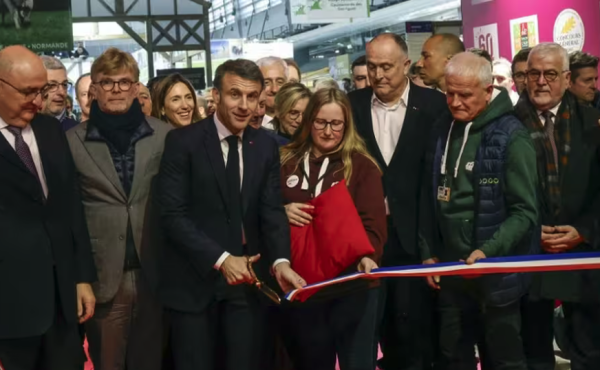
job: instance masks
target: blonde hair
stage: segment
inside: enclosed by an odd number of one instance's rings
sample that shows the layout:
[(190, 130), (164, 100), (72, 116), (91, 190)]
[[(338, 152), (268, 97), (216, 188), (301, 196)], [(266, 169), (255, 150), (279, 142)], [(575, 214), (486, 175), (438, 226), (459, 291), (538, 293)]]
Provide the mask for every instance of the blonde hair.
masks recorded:
[(133, 82), (138, 82), (140, 73), (138, 64), (134, 58), (130, 54), (113, 47), (111, 47), (104, 52), (100, 57), (96, 59), (92, 65), (91, 71), (92, 81), (96, 81), (98, 74), (113, 75), (123, 71), (131, 72), (133, 74), (135, 81)]
[(299, 163), (304, 155), (312, 150), (313, 142), (311, 133), (314, 122), (322, 107), (328, 104), (337, 104), (343, 111), (345, 124), (344, 135), (338, 147), (333, 151), (334, 153), (341, 152), (341, 156), (343, 164), (342, 170), (347, 184), (349, 186), (352, 175), (352, 155), (357, 154), (363, 155), (379, 168), (378, 164), (368, 152), (365, 143), (356, 130), (353, 119), (350, 103), (346, 95), (338, 89), (322, 89), (315, 93), (311, 98), (305, 111), (301, 125), (296, 132), (293, 141), (289, 144), (281, 148), (280, 153), (282, 166), (293, 159), (297, 161), (295, 172)]
[(312, 95), (311, 91), (305, 86), (302, 84), (293, 82), (291, 83), (287, 83), (281, 87), (275, 98), (275, 118), (274, 122), (275, 130), (279, 131), (281, 119), (290, 112), (299, 100), (306, 98), (310, 98)]

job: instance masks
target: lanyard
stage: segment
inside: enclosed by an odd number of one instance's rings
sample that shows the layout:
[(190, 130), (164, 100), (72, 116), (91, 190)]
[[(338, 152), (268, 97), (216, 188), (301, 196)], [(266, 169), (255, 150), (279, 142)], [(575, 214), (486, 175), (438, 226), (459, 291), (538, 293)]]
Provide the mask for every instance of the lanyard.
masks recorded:
[(321, 192), (324, 178), (330, 171), (328, 171), (329, 163), (329, 157), (326, 157), (323, 162), (320, 169), (316, 185), (313, 189), (309, 189), (310, 171), (310, 166), (309, 159), (310, 153), (306, 153), (304, 157), (304, 163), (303, 168), (301, 168), (303, 175), (303, 180), (301, 188), (303, 190), (310, 190), (312, 198), (319, 196)]

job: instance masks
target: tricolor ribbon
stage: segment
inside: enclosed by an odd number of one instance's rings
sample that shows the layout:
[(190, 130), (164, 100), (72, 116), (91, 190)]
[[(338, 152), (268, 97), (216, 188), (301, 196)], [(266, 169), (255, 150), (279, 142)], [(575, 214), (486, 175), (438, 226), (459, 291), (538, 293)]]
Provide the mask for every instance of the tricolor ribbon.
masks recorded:
[(380, 268), (372, 270), (370, 274), (362, 273), (356, 273), (314, 284), (308, 285), (303, 288), (294, 290), (286, 294), (285, 298), (290, 301), (305, 301), (309, 296), (326, 287), (357, 279), (373, 279), (397, 277), (458, 276), (477, 275), (501, 273), (532, 272), (565, 271), (600, 269), (600, 253), (569, 253), (565, 254), (531, 255), (525, 256), (490, 258), (483, 259), (471, 265), (461, 262), (440, 263), (432, 265), (418, 265)]

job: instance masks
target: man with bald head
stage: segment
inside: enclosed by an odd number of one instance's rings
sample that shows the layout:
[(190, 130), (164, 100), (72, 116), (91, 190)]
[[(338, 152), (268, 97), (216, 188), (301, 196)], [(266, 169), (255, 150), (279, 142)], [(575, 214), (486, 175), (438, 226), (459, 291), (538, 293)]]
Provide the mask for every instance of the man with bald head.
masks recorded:
[[(366, 47), (367, 71), (371, 86), (349, 94), (357, 129), (366, 142), (368, 151), (377, 161), (383, 172), (383, 183), (386, 195), (386, 208), (388, 216), (388, 241), (384, 248), (382, 266), (412, 265), (422, 263), (417, 234), (421, 170), (431, 126), (438, 114), (447, 110), (444, 95), (437, 91), (417, 86), (406, 77), (411, 64), (406, 43), (399, 35), (384, 33), (374, 38)], [(384, 309), (381, 339), (382, 349), (385, 357), (383, 368), (388, 369), (426, 369), (432, 362), (432, 338), (428, 336), (433, 316), (431, 294), (423, 279), (393, 279), (384, 283), (382, 291), (387, 294), (386, 300), (380, 299), (380, 311)]]
[(455, 35), (451, 34), (436, 34), (429, 38), (424, 44), (422, 48), (421, 57), (417, 64), (420, 69), (420, 74), (421, 78), (426, 85), (437, 89), (443, 92), (447, 91), (444, 73), (445, 66), (452, 57), (457, 54), (465, 51), (464, 43)]
[(39, 114), (48, 86), (47, 73), (40, 58), (22, 46), (13, 46), (0, 51), (0, 290), (3, 302), (0, 306), (0, 363), (7, 369), (81, 370), (84, 360), (77, 324), (88, 320), (94, 313), (95, 300), (90, 283), (96, 280), (96, 274), (72, 157), (60, 123), (56, 118)]

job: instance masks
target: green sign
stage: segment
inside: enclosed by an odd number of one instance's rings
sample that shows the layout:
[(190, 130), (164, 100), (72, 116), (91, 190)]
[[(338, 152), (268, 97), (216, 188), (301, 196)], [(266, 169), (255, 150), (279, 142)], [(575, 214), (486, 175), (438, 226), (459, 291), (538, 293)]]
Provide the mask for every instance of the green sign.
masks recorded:
[(71, 0), (0, 0), (0, 48), (11, 45), (24, 45), (35, 52), (64, 51), (69, 51), (73, 49), (73, 32), (71, 14)]

